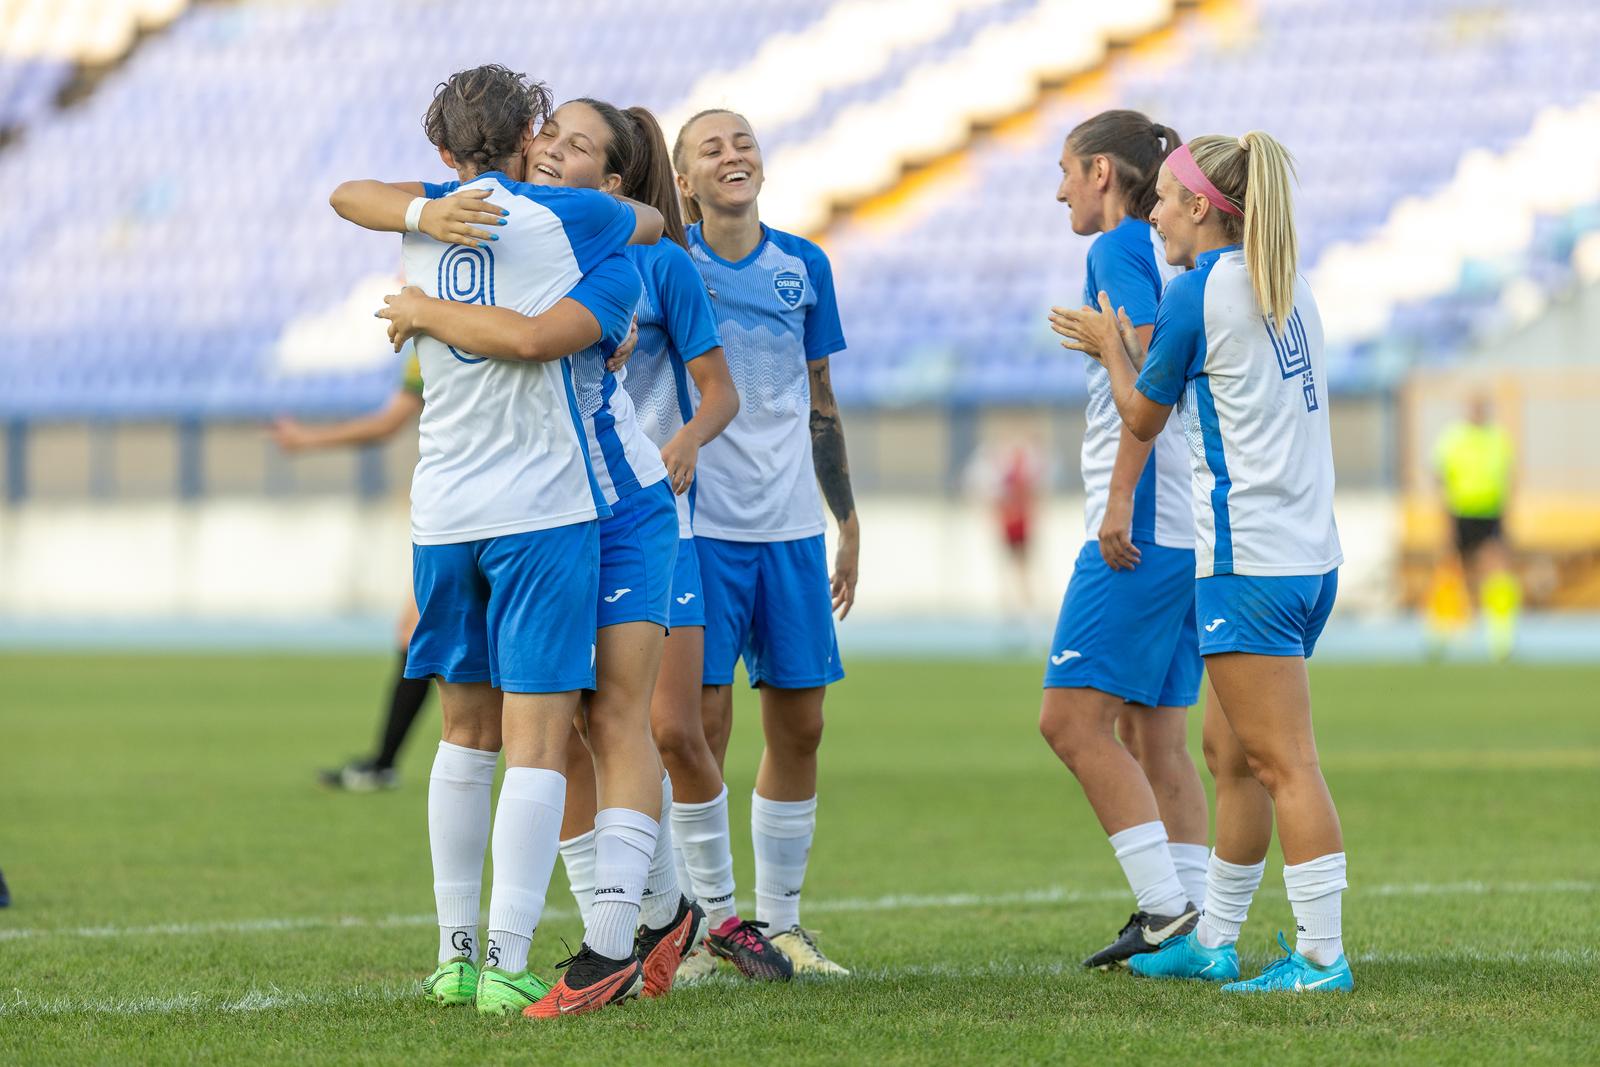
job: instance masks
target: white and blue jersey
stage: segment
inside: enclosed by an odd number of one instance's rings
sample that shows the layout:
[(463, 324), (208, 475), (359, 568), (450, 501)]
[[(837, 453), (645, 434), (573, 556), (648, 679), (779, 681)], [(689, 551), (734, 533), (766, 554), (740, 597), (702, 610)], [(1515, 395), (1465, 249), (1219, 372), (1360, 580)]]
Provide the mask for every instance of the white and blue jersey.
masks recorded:
[[(643, 281), (643, 292), (637, 308), (638, 341), (624, 381), (643, 434), (659, 449), (667, 444), (693, 416), (699, 399), (686, 365), (723, 344), (705, 282), (687, 252), (676, 243), (664, 239), (656, 244), (631, 246), (627, 253)], [(696, 490), (692, 484), (690, 491), (677, 496), (680, 538), (692, 537), (692, 511)]]
[(602, 339), (597, 344), (571, 356), (575, 394), (587, 431), (592, 464), (604, 499), (609, 505), (667, 477), (658, 449), (641, 430), (630, 395), (623, 385), (628, 368), (612, 374), (605, 362), (626, 337), (642, 294), (641, 277), (628, 256), (620, 254), (608, 258), (585, 275), (569, 295), (594, 313), (602, 328)]
[[(610, 513), (590, 460), (589, 434), (580, 415), (569, 360), (535, 364), (487, 359), (421, 335), (415, 345), (424, 383), (419, 456), (412, 491), (413, 540), (418, 546), (461, 543), (589, 521)], [(425, 185), (429, 197), (443, 196), (462, 188), (488, 188), (491, 202), (509, 211), (495, 244), (478, 248), (443, 244), (417, 232), (404, 235), (405, 281), (432, 296), (460, 302), (509, 307), (529, 317), (548, 310), (603, 260), (627, 246), (636, 225), (632, 209), (601, 192), (532, 186), (491, 171), (466, 182)]]
[[(1130, 215), (1117, 226), (1096, 238), (1088, 254), (1084, 294), (1085, 305), (1098, 308), (1098, 292), (1106, 291), (1114, 307), (1124, 307), (1134, 327), (1153, 325), (1163, 286), (1181, 271), (1167, 264), (1154, 229), (1148, 222)], [(1174, 548), (1192, 548), (1195, 540), (1191, 500), (1191, 476), (1187, 449), (1178, 420), (1172, 418), (1158, 436), (1135, 489), (1131, 533), (1134, 540)], [(1086, 533), (1096, 539), (1103, 522), (1123, 425), (1113, 399), (1108, 372), (1100, 363), (1086, 356), (1086, 425), (1081, 454), (1081, 467), (1086, 495)]]
[(1280, 334), (1260, 311), (1243, 253), (1233, 246), (1200, 254), (1195, 269), (1171, 281), (1159, 307), (1147, 358), (1136, 386), (1154, 402), (1171, 406), (1180, 400), (1192, 459), (1197, 575), (1321, 576), (1343, 562), (1333, 511), (1334, 476), (1323, 354), (1323, 328), (1315, 301), (1303, 278), (1297, 278), (1292, 311)]
[(695, 534), (732, 541), (773, 542), (820, 536), (826, 529), (812, 461), (808, 364), (844, 350), (845, 344), (834, 293), (831, 266), (821, 249), (803, 238), (763, 226), (758, 246), (739, 262), (728, 262), (708, 247), (697, 223), (688, 229), (689, 253), (709, 289), (730, 371), (741, 400), (740, 411), (727, 428), (700, 451)]

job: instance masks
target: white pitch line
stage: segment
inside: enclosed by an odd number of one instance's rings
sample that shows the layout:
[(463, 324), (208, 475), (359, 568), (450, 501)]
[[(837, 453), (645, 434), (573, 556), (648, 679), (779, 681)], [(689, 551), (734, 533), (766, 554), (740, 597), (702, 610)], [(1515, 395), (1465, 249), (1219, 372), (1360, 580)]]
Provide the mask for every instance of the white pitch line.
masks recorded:
[[(187, 1013), (252, 1014), (293, 1008), (395, 1003), (420, 997), (415, 982), (312, 991), (286, 991), (273, 987), (220, 998), (191, 993), (149, 997), (35, 998), (18, 989), (0, 997), (0, 1015), (55, 1016), (76, 1014), (133, 1016)], [(951, 979), (965, 981), (987, 978), (1045, 979), (1087, 975), (1076, 961), (1028, 962), (1003, 959), (969, 967), (934, 964), (911, 964), (900, 967), (859, 969), (848, 979), (806, 979), (806, 983), (843, 981), (854, 985), (898, 982), (913, 978)], [(1437, 953), (1389, 952), (1377, 951), (1353, 954), (1357, 965), (1404, 965), (1450, 963), (1461, 965), (1508, 965), (1553, 964), (1591, 967), (1600, 962), (1600, 951), (1590, 947), (1531, 951), (1457, 948)], [(744, 983), (730, 976), (720, 974), (692, 988), (736, 988)]]
[[(0, 929), (0, 942), (26, 939), (65, 938), (181, 937), (236, 933), (242, 934), (331, 929), (367, 929), (429, 927), (436, 923), (432, 913), (369, 918), (356, 916), (247, 919), (131, 926), (96, 926)], [(855, 913), (912, 910), (948, 910), (968, 908), (1017, 907), (1126, 901), (1131, 894), (1124, 888), (1076, 889), (1058, 886), (999, 894), (888, 895), (866, 898), (822, 899), (805, 903), (807, 913)], [(1463, 881), (1444, 883), (1398, 883), (1354, 887), (1349, 891), (1358, 898), (1367, 897), (1593, 894), (1600, 891), (1600, 882), (1573, 880), (1499, 882)], [(549, 908), (543, 917), (554, 921), (575, 918), (575, 911)], [(745, 901), (741, 904), (747, 911), (753, 902)]]

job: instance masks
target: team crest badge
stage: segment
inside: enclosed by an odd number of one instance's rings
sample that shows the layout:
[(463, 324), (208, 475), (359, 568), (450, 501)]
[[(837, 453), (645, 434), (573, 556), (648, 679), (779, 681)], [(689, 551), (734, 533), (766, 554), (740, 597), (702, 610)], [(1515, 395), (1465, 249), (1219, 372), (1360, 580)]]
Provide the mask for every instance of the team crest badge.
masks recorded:
[(805, 288), (805, 281), (798, 273), (791, 271), (784, 271), (776, 274), (773, 280), (774, 290), (787, 307), (791, 309), (798, 307), (804, 296)]

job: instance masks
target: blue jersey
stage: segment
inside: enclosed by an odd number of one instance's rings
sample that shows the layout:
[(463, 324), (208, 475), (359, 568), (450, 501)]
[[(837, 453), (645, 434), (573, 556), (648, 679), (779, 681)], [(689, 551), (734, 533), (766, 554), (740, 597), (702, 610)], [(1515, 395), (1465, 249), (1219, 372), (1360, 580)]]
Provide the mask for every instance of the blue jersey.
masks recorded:
[[(706, 285), (686, 250), (666, 238), (656, 244), (630, 246), (628, 254), (643, 281), (643, 291), (637, 307), (638, 343), (625, 371), (624, 385), (633, 402), (641, 430), (659, 450), (693, 417), (699, 397), (687, 372), (687, 364), (722, 344)], [(692, 490), (677, 497), (680, 537), (692, 536), (692, 504), (697, 491)]]
[(631, 397), (623, 387), (626, 368), (614, 374), (606, 369), (606, 361), (626, 337), (642, 294), (642, 281), (630, 258), (623, 253), (607, 258), (577, 284), (568, 296), (584, 305), (596, 317), (602, 328), (602, 340), (595, 345), (571, 356), (575, 395), (588, 432), (592, 463), (603, 495), (609, 504), (667, 477), (657, 446), (642, 432)]
[(689, 228), (689, 251), (709, 291), (731, 373), (742, 403), (738, 414), (722, 434), (701, 450), (695, 527), (698, 534), (731, 541), (785, 541), (816, 536), (826, 529), (811, 455), (809, 364), (845, 349), (829, 261), (820, 248), (801, 237), (763, 226), (757, 247), (737, 263), (724, 260), (705, 244), (699, 223)]
[(1170, 283), (1160, 305), (1146, 361), (1137, 383), (1138, 391), (1159, 404), (1183, 403), (1182, 412), (1192, 458), (1197, 577), (1233, 574), (1256, 576), (1321, 576), (1343, 562), (1333, 511), (1334, 473), (1323, 361), (1323, 330), (1317, 305), (1303, 278), (1297, 278), (1292, 311), (1280, 333), (1262, 315), (1242, 251), (1233, 246), (1200, 254), (1194, 269)]
[[(1088, 254), (1084, 296), (1085, 305), (1098, 308), (1098, 292), (1106, 291), (1113, 307), (1124, 307), (1134, 327), (1152, 325), (1164, 285), (1180, 271), (1167, 264), (1156, 233), (1149, 223), (1130, 215), (1114, 228), (1096, 238)], [(1194, 544), (1189, 461), (1178, 420), (1173, 418), (1158, 437), (1135, 489), (1131, 534), (1136, 539), (1174, 548), (1191, 548)], [(1086, 493), (1086, 524), (1088, 537), (1097, 538), (1105, 514), (1114, 464), (1121, 439), (1122, 421), (1113, 401), (1108, 373), (1100, 363), (1086, 356), (1086, 424), (1080, 462)]]
[[(420, 424), (420, 454), (412, 489), (413, 540), (422, 545), (466, 542), (592, 520), (610, 512), (591, 463), (590, 435), (579, 413), (569, 360), (538, 364), (486, 359), (423, 335), (415, 341), (426, 400)], [(532, 186), (491, 171), (465, 183), (465, 187), (489, 189), (491, 202), (508, 210), (496, 243), (476, 248), (439, 243), (420, 233), (406, 233), (402, 243), (406, 281), (432, 296), (459, 302), (508, 307), (530, 317), (548, 310), (603, 260), (626, 247), (636, 225), (632, 209), (597, 191)], [(464, 184), (427, 184), (427, 196), (446, 196)]]

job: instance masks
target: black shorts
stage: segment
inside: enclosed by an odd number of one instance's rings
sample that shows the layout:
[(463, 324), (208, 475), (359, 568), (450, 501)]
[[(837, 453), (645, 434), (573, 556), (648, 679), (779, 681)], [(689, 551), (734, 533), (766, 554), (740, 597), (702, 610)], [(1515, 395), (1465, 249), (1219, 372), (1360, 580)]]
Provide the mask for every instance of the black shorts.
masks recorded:
[(1502, 539), (1502, 520), (1498, 517), (1474, 517), (1454, 516), (1454, 525), (1456, 546), (1461, 556), (1466, 557), (1472, 555), (1487, 541)]

